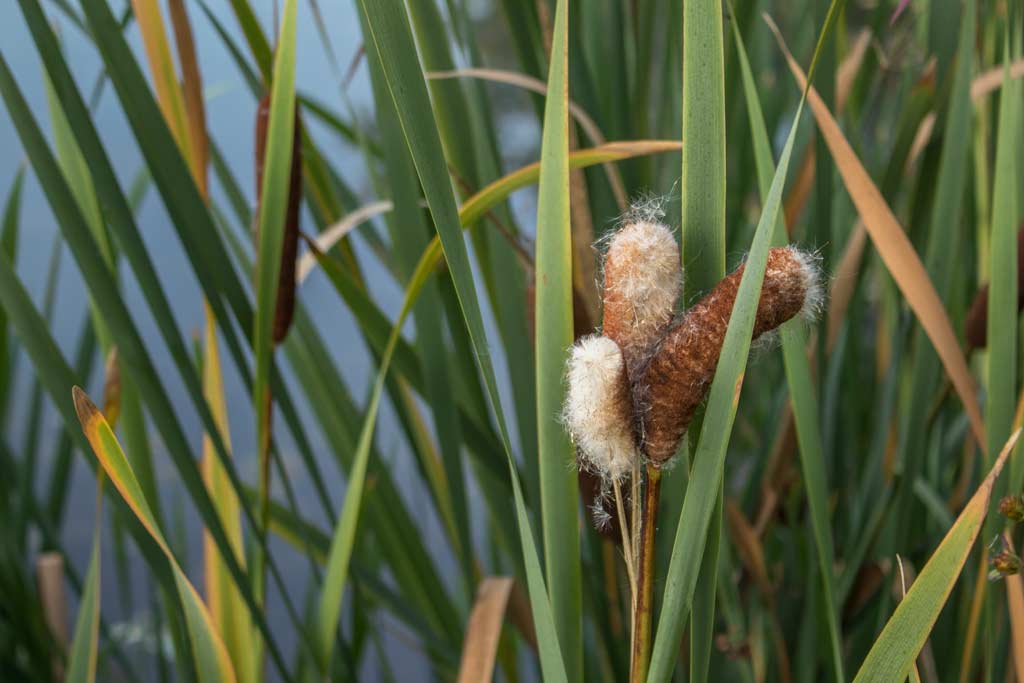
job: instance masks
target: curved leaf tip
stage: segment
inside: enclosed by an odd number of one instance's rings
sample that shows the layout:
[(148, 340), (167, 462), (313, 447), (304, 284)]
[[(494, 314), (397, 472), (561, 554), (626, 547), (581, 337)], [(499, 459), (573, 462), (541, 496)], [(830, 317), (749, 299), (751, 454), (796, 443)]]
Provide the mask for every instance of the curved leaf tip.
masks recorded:
[(76, 385), (72, 389), (72, 394), (76, 412), (80, 422), (87, 436), (91, 439), (90, 432), (94, 431), (93, 427), (96, 421), (102, 417), (98, 409), (83, 389)]

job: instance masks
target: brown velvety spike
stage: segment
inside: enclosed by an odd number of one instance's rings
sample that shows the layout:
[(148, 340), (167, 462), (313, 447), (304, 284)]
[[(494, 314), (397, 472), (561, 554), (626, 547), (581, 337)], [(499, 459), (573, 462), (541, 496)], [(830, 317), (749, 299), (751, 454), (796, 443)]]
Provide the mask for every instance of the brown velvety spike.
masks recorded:
[(262, 197), (262, 184), (264, 168), (267, 131), (269, 112), (270, 95), (268, 92), (259, 102), (256, 115), (255, 142), (255, 182), (256, 202), (258, 208)]
[[(658, 466), (673, 457), (697, 407), (704, 398), (715, 372), (738, 289), (744, 269), (743, 264), (724, 279), (669, 329), (634, 384), (636, 410), (642, 421), (643, 451)], [(817, 296), (816, 273), (807, 256), (793, 248), (770, 249), (753, 331), (754, 339), (775, 328), (804, 310), (812, 307)]]
[[(987, 313), (989, 285), (985, 284), (979, 288), (973, 300), (965, 322), (965, 333), (968, 354), (974, 349), (987, 347)], [(1022, 225), (1018, 234), (1018, 264), (1017, 309), (1019, 313), (1024, 307), (1024, 225)]]
[[(283, 341), (289, 329), (294, 315), (296, 263), (302, 188), (302, 129), (298, 105), (296, 105), (294, 124), (293, 146), (281, 257), (275, 314), (272, 331), (272, 339), (275, 345)], [(261, 198), (269, 108), (269, 93), (260, 102), (257, 110), (255, 150), (256, 160), (256, 186), (257, 206)]]

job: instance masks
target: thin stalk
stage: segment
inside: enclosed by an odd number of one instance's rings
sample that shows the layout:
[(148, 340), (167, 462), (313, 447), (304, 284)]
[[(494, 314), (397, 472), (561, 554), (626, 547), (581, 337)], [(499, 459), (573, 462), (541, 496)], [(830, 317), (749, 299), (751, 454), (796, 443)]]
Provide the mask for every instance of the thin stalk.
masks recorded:
[(634, 631), (630, 679), (630, 683), (642, 683), (647, 680), (651, 651), (653, 607), (652, 603), (654, 579), (655, 539), (657, 512), (659, 504), (662, 472), (658, 467), (648, 464), (647, 469), (647, 476), (641, 522), (640, 554), (638, 569), (637, 601), (634, 611)]
[(640, 502), (641, 466), (638, 460), (635, 459), (633, 464), (631, 478), (632, 491), (631, 494), (631, 538), (633, 543), (632, 548), (633, 558), (639, 558), (640, 551), (639, 547), (640, 541), (640, 535), (641, 515)]
[(613, 485), (618, 517), (622, 535), (622, 541), (626, 564), (630, 585), (632, 601), (635, 610), (637, 585), (636, 572), (635, 554), (632, 549), (631, 536), (627, 523), (620, 483), (616, 480)]
[[(267, 561), (270, 513), (270, 451), (273, 402), (269, 386), (264, 391), (262, 402), (262, 409), (259, 416), (259, 476), (258, 480), (259, 520), (259, 528), (255, 530), (261, 541), (256, 553), (253, 570), (253, 592), (259, 604), (265, 608), (266, 590), (266, 578), (265, 569)], [(261, 678), (263, 671), (262, 644), (257, 643), (254, 654), (254, 666)]]

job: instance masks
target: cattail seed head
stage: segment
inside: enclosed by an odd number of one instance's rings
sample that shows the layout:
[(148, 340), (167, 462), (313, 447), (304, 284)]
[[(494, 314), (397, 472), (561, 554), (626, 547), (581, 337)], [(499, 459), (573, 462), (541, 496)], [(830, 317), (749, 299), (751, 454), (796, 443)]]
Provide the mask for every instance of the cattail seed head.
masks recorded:
[(1020, 573), (1022, 564), (1021, 558), (1009, 549), (1004, 547), (1001, 551), (993, 555), (990, 561), (992, 568), (988, 576), (989, 580), (996, 580)]
[[(298, 106), (296, 104), (294, 122), (288, 196), (287, 200), (275, 312), (272, 328), (272, 340), (275, 345), (283, 341), (290, 327), (294, 315), (296, 278), (296, 264), (302, 191), (302, 127)], [(269, 92), (260, 102), (257, 109), (255, 140), (255, 165), (257, 206), (262, 199), (262, 185), (265, 162), (266, 141), (269, 118), (270, 97)]]
[(671, 230), (659, 223), (645, 220), (629, 223), (616, 233), (610, 241), (604, 264), (603, 334), (619, 345), (630, 376), (646, 358), (650, 346), (658, 339), (672, 319), (682, 280), (679, 251)]
[[(985, 284), (979, 288), (973, 300), (965, 321), (965, 333), (968, 354), (974, 349), (986, 348), (987, 344), (987, 329), (989, 284)], [(1017, 293), (1017, 312), (1024, 310), (1024, 224), (1019, 228), (1017, 245), (1018, 261), (1017, 276), (1018, 280)]]
[(1000, 500), (998, 512), (1014, 523), (1024, 522), (1024, 493), (1013, 495), (1007, 495)]
[(631, 399), (623, 355), (616, 343), (607, 337), (595, 335), (581, 339), (573, 348), (568, 363), (568, 389), (564, 411), (564, 420), (578, 449), (581, 468), (592, 471), (606, 481), (617, 481), (629, 473), (638, 455), (634, 435)]
[[(744, 269), (742, 265), (717, 285), (668, 330), (646, 364), (637, 375), (633, 385), (635, 410), (640, 420), (643, 450), (651, 461), (660, 466), (672, 457), (697, 407), (703, 399), (713, 378)], [(817, 270), (812, 257), (793, 247), (770, 249), (753, 331), (754, 340), (797, 315), (812, 316), (820, 304), (821, 296)]]

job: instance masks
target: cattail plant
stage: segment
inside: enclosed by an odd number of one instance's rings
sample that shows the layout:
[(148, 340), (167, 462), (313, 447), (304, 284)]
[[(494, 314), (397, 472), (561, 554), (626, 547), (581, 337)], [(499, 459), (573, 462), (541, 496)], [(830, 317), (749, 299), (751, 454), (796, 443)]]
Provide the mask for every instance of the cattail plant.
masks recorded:
[[(965, 321), (965, 334), (968, 352), (977, 349), (984, 349), (987, 345), (988, 298), (989, 284), (983, 284), (978, 290), (973, 300)], [(1018, 233), (1017, 244), (1017, 308), (1018, 312), (1024, 309), (1024, 225), (1021, 226)]]
[[(655, 464), (663, 464), (674, 455), (696, 409), (705, 396), (713, 378), (744, 268), (743, 264), (724, 279), (674, 324), (651, 352), (634, 385), (635, 404), (642, 424), (643, 452)], [(812, 317), (822, 297), (812, 256), (791, 247), (773, 249), (769, 252), (762, 290), (755, 319), (753, 338), (757, 339), (798, 314), (807, 317)]]
[(682, 284), (682, 273), (678, 247), (672, 234), (666, 226), (647, 220), (628, 223), (611, 238), (604, 263), (603, 313), (603, 334), (620, 346), (631, 378), (648, 357), (651, 345), (661, 336), (672, 320)]
[[(289, 330), (294, 313), (296, 281), (296, 262), (299, 233), (299, 218), (302, 196), (302, 129), (298, 106), (296, 107), (288, 195), (287, 200), (275, 312), (272, 330), (272, 339), (275, 345), (281, 343)], [(255, 174), (257, 202), (261, 200), (267, 131), (269, 119), (270, 97), (269, 93), (260, 100), (257, 110), (255, 137)]]
[[(687, 311), (674, 320), (682, 279), (679, 251), (670, 229), (654, 220), (629, 221), (611, 238), (604, 261), (603, 334), (584, 337), (573, 347), (568, 362), (564, 420), (577, 448), (579, 467), (600, 477), (605, 491), (613, 491), (632, 597), (633, 620), (632, 679), (641, 680), (647, 665), (637, 665), (649, 655), (654, 539), (662, 470), (674, 456), (696, 410), (705, 397), (715, 373), (744, 269), (742, 264)], [(791, 246), (769, 251), (753, 332), (755, 340), (796, 316), (813, 317), (822, 298), (815, 258)], [(632, 484), (629, 517), (620, 484), (628, 478)], [(598, 521), (609, 514), (601, 507), (597, 512)], [(645, 487), (641, 508), (640, 486)]]

